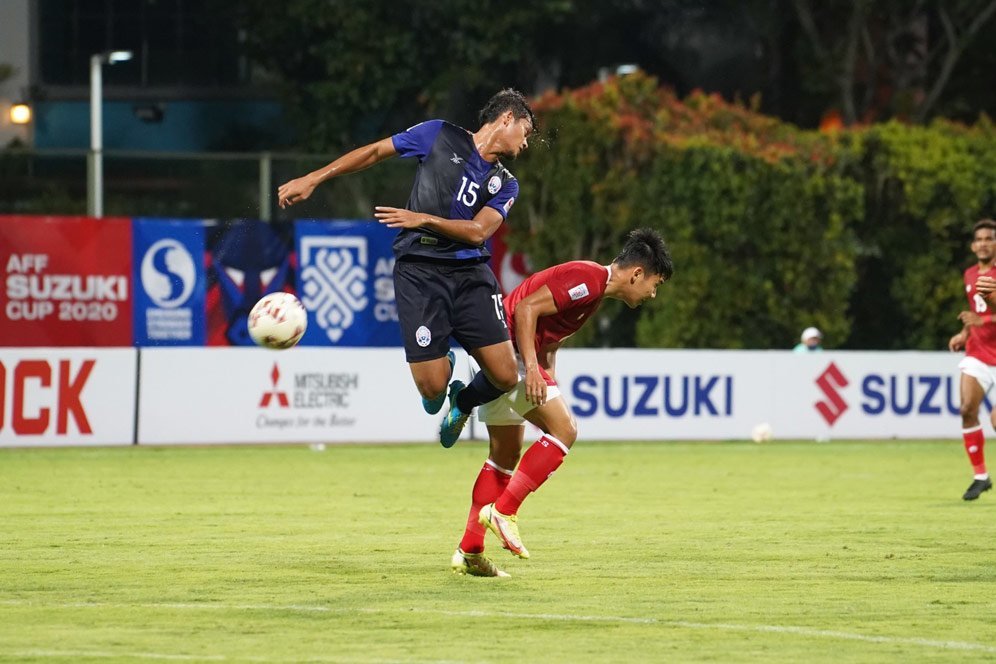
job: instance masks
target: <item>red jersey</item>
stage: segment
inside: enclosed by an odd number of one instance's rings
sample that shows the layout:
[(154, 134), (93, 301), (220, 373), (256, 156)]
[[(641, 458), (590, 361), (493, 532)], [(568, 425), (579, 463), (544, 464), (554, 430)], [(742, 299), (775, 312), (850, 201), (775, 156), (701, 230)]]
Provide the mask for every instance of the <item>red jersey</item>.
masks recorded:
[(514, 342), (514, 317), (516, 307), (520, 301), (545, 285), (551, 292), (558, 311), (554, 314), (539, 317), (537, 321), (535, 343), (537, 351), (550, 344), (560, 342), (575, 333), (599, 307), (603, 298), (609, 276), (608, 268), (592, 261), (570, 261), (535, 273), (528, 277), (504, 299), (506, 314)]
[[(966, 345), (966, 355), (977, 359), (990, 366), (996, 366), (996, 321), (991, 321), (979, 326), (969, 327), (969, 335)], [(965, 270), (964, 275), (965, 290), (970, 309), (981, 316), (992, 315), (992, 311), (988, 303), (982, 295), (976, 292), (975, 283), (980, 273), (978, 265), (974, 265)], [(988, 270), (980, 274), (989, 274)]]

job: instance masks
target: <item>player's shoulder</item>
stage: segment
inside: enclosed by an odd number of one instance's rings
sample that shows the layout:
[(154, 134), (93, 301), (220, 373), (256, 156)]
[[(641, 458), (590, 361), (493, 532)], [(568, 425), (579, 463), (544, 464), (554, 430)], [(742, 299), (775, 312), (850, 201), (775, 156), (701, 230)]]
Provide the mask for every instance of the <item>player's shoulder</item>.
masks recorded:
[(557, 266), (562, 271), (566, 271), (603, 275), (607, 273), (607, 268), (599, 263), (588, 260), (575, 260), (563, 263)]
[(582, 260), (575, 260), (559, 264), (549, 268), (548, 272), (551, 279), (560, 281), (571, 280), (591, 281), (595, 282), (606, 279), (607, 271), (606, 267), (594, 261)]
[(963, 274), (966, 278), (978, 276), (977, 275), (979, 271), (977, 264), (973, 264), (964, 270)]
[(445, 119), (436, 119), (431, 121), (439, 128), (440, 132), (453, 137), (457, 137), (463, 139), (473, 134), (469, 130)]
[(439, 119), (429, 119), (417, 123), (408, 127), (404, 132), (415, 132), (436, 131), (442, 128), (446, 123), (446, 121)]
[(470, 158), (470, 154), (475, 151), (472, 132), (449, 121), (440, 119), (431, 121), (436, 123), (436, 142), (444, 152), (453, 151), (453, 155), (458, 155), (464, 158)]

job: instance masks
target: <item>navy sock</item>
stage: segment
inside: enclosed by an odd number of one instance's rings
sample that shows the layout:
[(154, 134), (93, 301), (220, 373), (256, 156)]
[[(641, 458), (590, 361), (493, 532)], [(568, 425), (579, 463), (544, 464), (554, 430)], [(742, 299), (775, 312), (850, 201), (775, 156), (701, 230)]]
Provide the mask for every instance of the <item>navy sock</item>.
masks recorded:
[(479, 371), (472, 380), (459, 394), (456, 399), (458, 408), (464, 413), (470, 413), (473, 408), (480, 405), (494, 400), (503, 395), (504, 391), (493, 385), (484, 371)]

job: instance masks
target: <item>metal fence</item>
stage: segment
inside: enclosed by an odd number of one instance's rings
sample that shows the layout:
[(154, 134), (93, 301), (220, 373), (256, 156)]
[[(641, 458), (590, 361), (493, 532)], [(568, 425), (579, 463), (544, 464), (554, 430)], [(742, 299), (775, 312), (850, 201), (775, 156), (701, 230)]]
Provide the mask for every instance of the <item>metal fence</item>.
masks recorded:
[[(310, 200), (283, 211), (276, 206), (276, 188), (282, 183), (323, 166), (338, 155), (278, 153), (178, 153), (106, 150), (103, 155), (104, 216), (139, 216), (209, 218), (256, 218), (266, 220), (298, 218), (371, 218), (374, 205), (404, 206), (410, 189), (414, 165), (396, 160), (356, 176), (325, 183)], [(44, 150), (0, 149), (0, 214), (87, 214), (88, 150)]]

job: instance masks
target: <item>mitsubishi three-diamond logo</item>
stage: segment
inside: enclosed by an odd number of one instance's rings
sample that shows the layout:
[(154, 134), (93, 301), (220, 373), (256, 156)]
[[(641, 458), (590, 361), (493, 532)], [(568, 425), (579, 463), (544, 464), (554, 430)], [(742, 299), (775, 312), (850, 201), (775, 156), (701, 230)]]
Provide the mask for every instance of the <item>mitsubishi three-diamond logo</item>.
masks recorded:
[(826, 397), (826, 400), (816, 402), (815, 407), (831, 427), (843, 414), (849, 407), (840, 395), (839, 390), (847, 386), (849, 382), (836, 365), (832, 362), (815, 381), (817, 385)]
[(319, 327), (323, 329), (331, 342), (336, 343), (341, 339), (344, 333), (355, 321), (357, 313), (368, 307), (367, 284), (368, 247), (366, 238), (345, 236), (339, 237), (308, 236), (301, 239), (301, 299), (307, 310), (313, 313)]
[(261, 400), (259, 406), (261, 408), (269, 407), (271, 401), (275, 399), (278, 405), (285, 408), (289, 407), (289, 401), (287, 393), (278, 389), (278, 384), (280, 377), (280, 372), (277, 364), (274, 363), (273, 368), (270, 374), (272, 389), (264, 392)]

